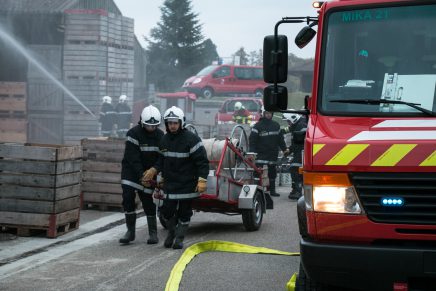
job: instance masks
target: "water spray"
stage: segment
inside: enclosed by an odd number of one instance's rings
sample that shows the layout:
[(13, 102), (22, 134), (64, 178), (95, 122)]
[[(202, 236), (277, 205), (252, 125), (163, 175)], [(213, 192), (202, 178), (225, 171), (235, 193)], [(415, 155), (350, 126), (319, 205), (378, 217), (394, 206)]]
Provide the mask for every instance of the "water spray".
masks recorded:
[(30, 62), (43, 74), (49, 78), (52, 82), (60, 88), (70, 97), (75, 101), (89, 113), (95, 118), (97, 118), (90, 109), (83, 104), (75, 95), (58, 80), (40, 63), (36, 59), (29, 51), (25, 49), (26, 48), (5, 31), (0, 24), (0, 38), (6, 41), (7, 44), (9, 44), (18, 51)]

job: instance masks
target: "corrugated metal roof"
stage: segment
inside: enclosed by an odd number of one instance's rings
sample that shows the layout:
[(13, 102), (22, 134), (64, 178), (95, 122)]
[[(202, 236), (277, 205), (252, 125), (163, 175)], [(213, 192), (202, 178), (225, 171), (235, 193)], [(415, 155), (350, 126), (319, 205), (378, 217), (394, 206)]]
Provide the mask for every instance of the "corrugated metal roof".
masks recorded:
[(116, 14), (121, 15), (120, 11), (116, 5), (113, 0), (0, 0), (0, 12), (17, 13), (61, 13), (68, 9), (103, 9)]
[(66, 9), (71, 9), (77, 7), (78, 0), (0, 0), (0, 11), (5, 12), (41, 12), (58, 13), (62, 12)]

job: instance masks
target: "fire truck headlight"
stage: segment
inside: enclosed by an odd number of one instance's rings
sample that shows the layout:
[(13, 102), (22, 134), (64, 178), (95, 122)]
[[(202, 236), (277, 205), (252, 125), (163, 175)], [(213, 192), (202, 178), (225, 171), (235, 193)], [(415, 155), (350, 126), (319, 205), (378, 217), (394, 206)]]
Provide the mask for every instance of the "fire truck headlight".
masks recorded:
[(200, 83), (202, 80), (202, 78), (195, 78), (192, 83), (195, 84)]
[(362, 212), (360, 204), (353, 186), (344, 187), (346, 186), (314, 186), (312, 196), (313, 210), (319, 212), (337, 213), (354, 214), (361, 214)]

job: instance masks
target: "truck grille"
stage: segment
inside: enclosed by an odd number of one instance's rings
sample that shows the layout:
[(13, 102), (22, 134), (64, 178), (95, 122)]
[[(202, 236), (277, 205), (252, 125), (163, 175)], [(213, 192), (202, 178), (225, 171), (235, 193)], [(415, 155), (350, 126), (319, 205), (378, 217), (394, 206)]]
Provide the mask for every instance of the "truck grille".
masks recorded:
[[(436, 225), (436, 173), (351, 173), (350, 178), (356, 190), (364, 209), (370, 220), (381, 223), (410, 224), (423, 224), (427, 225), (431, 224)], [(382, 206), (381, 200), (387, 197), (394, 197), (404, 199), (404, 205), (400, 206)]]

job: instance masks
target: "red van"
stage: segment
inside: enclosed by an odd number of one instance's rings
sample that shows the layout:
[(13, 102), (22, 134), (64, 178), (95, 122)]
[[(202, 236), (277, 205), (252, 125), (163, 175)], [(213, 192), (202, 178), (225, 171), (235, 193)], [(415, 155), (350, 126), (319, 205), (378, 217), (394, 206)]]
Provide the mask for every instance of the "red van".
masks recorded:
[(185, 81), (182, 87), (190, 92), (208, 99), (216, 95), (222, 95), (234, 93), (240, 93), (253, 94), (257, 97), (263, 97), (263, 90), (267, 85), (263, 80), (263, 68), (260, 66), (246, 66), (224, 65), (212, 65), (204, 68), (195, 76), (191, 77)]

